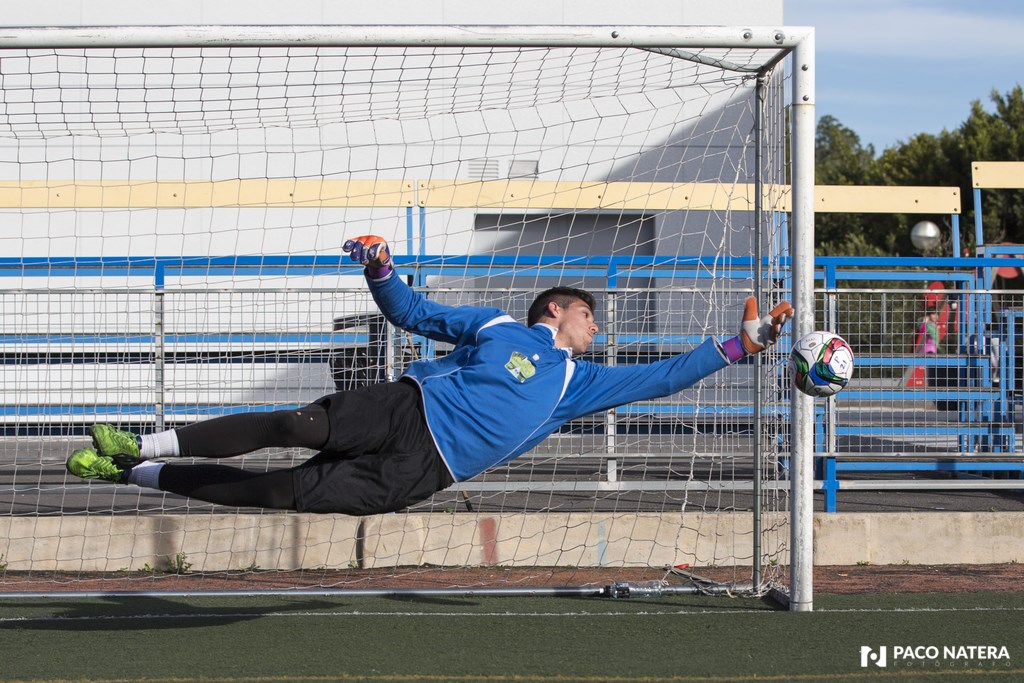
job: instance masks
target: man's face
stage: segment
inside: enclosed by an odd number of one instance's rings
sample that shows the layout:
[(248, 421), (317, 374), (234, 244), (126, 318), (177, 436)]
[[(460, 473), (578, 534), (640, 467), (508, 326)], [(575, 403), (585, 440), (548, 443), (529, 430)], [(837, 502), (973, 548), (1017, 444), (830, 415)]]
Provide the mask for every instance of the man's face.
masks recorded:
[(557, 330), (555, 339), (557, 347), (566, 347), (572, 349), (574, 354), (581, 354), (585, 352), (592, 342), (599, 329), (595, 321), (593, 312), (589, 306), (581, 300), (575, 298), (570, 305), (564, 308), (555, 303), (549, 304), (550, 310), (555, 320), (554, 326)]

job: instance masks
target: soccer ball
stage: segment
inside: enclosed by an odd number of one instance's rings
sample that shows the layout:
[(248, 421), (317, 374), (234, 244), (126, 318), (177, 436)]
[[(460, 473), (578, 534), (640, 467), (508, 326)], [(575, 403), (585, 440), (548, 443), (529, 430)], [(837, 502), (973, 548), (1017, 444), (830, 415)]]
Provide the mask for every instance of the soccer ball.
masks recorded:
[(790, 354), (789, 369), (794, 387), (811, 397), (825, 397), (833, 395), (844, 388), (852, 376), (854, 368), (854, 358), (852, 350), (845, 340), (832, 332), (816, 331), (804, 336), (796, 342)]

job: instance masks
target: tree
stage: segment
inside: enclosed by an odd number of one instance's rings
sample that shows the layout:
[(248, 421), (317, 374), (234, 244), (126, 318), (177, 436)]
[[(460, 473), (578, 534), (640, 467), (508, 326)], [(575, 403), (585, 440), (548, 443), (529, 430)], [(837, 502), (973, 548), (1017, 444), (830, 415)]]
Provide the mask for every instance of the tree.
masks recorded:
[[(986, 111), (979, 101), (973, 101), (968, 118), (955, 130), (944, 130), (937, 135), (922, 133), (884, 151), (875, 159), (873, 146), (862, 147), (858, 135), (830, 116), (821, 117), (816, 133), (816, 172), (818, 184), (867, 184), (901, 186), (936, 186), (960, 188), (964, 213), (961, 225), (974, 225), (972, 161), (1024, 161), (1024, 90), (1018, 85), (1006, 93), (992, 92), (993, 112)], [(928, 219), (945, 225), (947, 236), (951, 229), (949, 217), (930, 215), (839, 214), (817, 214), (816, 219), (817, 253), (824, 255), (917, 255), (909, 239), (910, 227), (919, 220)], [(986, 190), (982, 201), (984, 238), (989, 244), (1005, 241), (1024, 243), (1024, 190)], [(971, 248), (974, 236), (973, 229), (961, 233), (962, 247)]]
[[(967, 183), (964, 182), (965, 162), (963, 144), (959, 131), (952, 132), (944, 130), (939, 135), (919, 134), (898, 146), (886, 149), (876, 161), (869, 176), (871, 184), (894, 186), (933, 186), (961, 188), (961, 198), (965, 187), (970, 188), (970, 162), (966, 161)], [(891, 243), (897, 255), (919, 255), (910, 241), (909, 235), (912, 225), (922, 219), (934, 220), (944, 226), (944, 235), (950, 235), (952, 228), (949, 216), (919, 215), (893, 215), (884, 217), (885, 228), (891, 232)], [(945, 244), (939, 252), (943, 255), (950, 255), (951, 245)]]
[[(817, 185), (862, 185), (866, 183), (873, 167), (875, 154), (873, 145), (863, 146), (858, 135), (831, 116), (823, 116), (817, 123), (815, 142), (815, 173)], [(873, 238), (868, 238), (866, 232), (870, 223), (863, 214), (836, 214), (820, 213), (815, 216), (816, 253), (820, 255), (883, 255), (890, 252)]]
[[(995, 111), (990, 113), (984, 110), (979, 101), (973, 101), (970, 115), (960, 129), (966, 158), (961, 163), (967, 167), (964, 171), (967, 182), (960, 187), (972, 188), (969, 164), (973, 161), (1024, 161), (1024, 91), (1019, 84), (1003, 96), (993, 89), (991, 96)], [(984, 239), (988, 244), (1006, 241), (1024, 244), (1024, 189), (984, 191), (982, 207), (983, 215)], [(972, 192), (971, 209), (974, 210)]]
[(815, 144), (816, 164), (815, 171), (817, 184), (828, 185), (857, 185), (865, 183), (874, 161), (875, 151), (872, 145), (862, 146), (859, 137), (855, 132), (841, 124), (836, 118), (826, 115), (819, 120), (816, 129)]

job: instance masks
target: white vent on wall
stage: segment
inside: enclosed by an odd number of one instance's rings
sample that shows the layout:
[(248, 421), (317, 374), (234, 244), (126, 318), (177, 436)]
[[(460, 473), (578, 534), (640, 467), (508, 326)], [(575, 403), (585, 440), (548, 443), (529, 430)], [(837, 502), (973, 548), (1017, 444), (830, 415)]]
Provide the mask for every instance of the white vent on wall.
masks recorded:
[(508, 178), (537, 177), (539, 170), (539, 164), (538, 160), (524, 159), (513, 159), (509, 165)]
[(485, 180), (498, 178), (499, 172), (499, 163), (497, 159), (471, 159), (467, 162), (469, 177)]

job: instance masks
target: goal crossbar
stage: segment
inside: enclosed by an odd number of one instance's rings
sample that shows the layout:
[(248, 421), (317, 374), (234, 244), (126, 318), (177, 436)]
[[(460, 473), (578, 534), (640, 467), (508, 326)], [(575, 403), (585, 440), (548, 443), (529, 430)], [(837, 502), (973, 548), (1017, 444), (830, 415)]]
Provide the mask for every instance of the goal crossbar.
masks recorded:
[[(246, 25), (195, 25), (186, 26), (10, 27), (0, 29), (0, 48), (173, 47), (355, 47), (368, 45), (470, 47), (520, 47), (533, 45), (586, 47), (719, 48), (767, 49), (789, 51), (804, 43), (813, 32), (812, 28), (800, 27), (643, 26), (446, 25), (413, 26), (395, 25), (302, 25), (280, 26)], [(775, 55), (764, 63), (775, 62)]]

